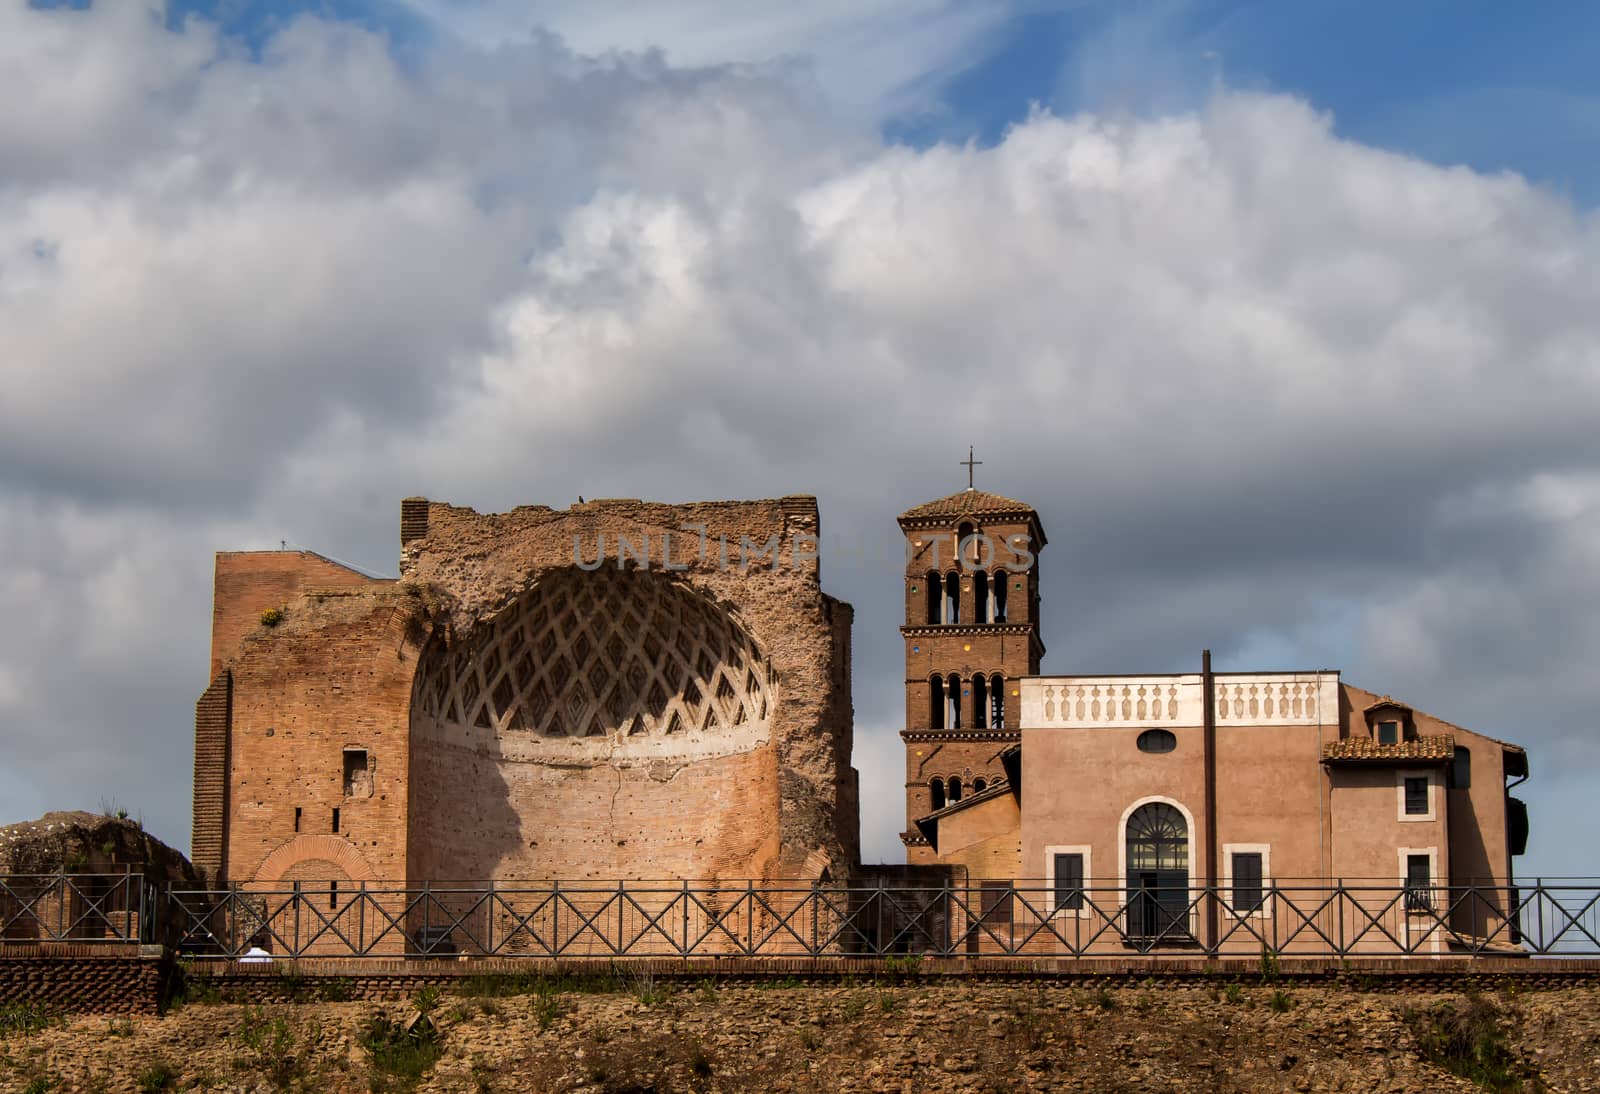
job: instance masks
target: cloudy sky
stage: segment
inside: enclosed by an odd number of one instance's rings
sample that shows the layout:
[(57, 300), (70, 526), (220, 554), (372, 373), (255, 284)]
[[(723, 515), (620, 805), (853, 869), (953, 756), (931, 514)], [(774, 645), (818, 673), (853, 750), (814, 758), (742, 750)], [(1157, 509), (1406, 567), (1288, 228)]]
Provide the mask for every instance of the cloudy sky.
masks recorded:
[(1588, 63), (1600, 8), (1354, 3), (771, 2), (526, 0), (126, 0), (44, 6), (0, 0), (0, 822), (67, 807), (127, 806), (170, 843), (188, 847), (193, 701), (206, 683), (212, 551), (293, 543), (393, 575), (400, 497), (417, 493), (489, 510), (603, 495), (683, 500), (816, 493), (823, 509), (825, 584), (857, 606), (855, 695), (867, 858), (897, 861), (901, 599), (895, 513), (966, 484), (957, 460), (976, 444), (981, 486), (1035, 503), (1052, 540), (1043, 557), (1048, 672), (1194, 670), (1206, 645), (1224, 669), (1342, 668), (1348, 680), (1531, 748), (1534, 833), (1527, 874), (1600, 875), (1591, 786), (1600, 768), (1600, 83)]

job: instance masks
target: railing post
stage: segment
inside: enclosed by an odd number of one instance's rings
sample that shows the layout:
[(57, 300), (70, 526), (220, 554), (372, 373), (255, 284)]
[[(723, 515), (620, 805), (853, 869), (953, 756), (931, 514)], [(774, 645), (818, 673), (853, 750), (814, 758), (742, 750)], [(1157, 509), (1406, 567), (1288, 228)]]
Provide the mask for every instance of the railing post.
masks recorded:
[(552, 879), (552, 899), (551, 903), (552, 913), (551, 928), (552, 956), (558, 956), (564, 949), (560, 938), (559, 923), (560, 897), (560, 879)]
[(755, 911), (753, 879), (747, 879), (747, 886), (746, 905), (747, 929), (746, 956), (754, 956), (754, 923)]
[(487, 893), (484, 906), (486, 918), (483, 947), (485, 955), (492, 955), (495, 951), (493, 939), (493, 925), (496, 901), (496, 890), (495, 881), (491, 878), (487, 884)]
[(1347, 956), (1349, 948), (1347, 940), (1344, 921), (1345, 905), (1344, 883), (1342, 878), (1337, 880), (1335, 905), (1337, 918), (1338, 956), (1343, 957)]
[(681, 895), (682, 913), (681, 917), (683, 928), (681, 945), (679, 951), (681, 957), (689, 958), (691, 951), (689, 913), (690, 902), (689, 883), (687, 878), (683, 878)]
[(820, 886), (820, 879), (812, 879), (810, 898), (811, 906), (811, 932), (810, 955), (813, 959), (819, 956), (819, 930), (820, 902), (819, 898)]
[(359, 882), (359, 889), (357, 897), (357, 955), (365, 956), (365, 941), (364, 936), (365, 914), (368, 900), (366, 880)]
[(625, 911), (624, 888), (623, 880), (619, 877), (617, 885), (618, 932), (614, 948), (620, 955), (622, 951), (623, 941), (626, 933), (625, 922)]

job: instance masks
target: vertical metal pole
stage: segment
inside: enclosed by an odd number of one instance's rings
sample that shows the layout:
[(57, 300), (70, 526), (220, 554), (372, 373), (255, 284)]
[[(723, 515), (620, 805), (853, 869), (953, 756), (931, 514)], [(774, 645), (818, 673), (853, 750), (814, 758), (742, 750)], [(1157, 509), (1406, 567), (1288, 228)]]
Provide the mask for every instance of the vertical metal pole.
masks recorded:
[(820, 884), (819, 879), (813, 879), (810, 896), (811, 908), (811, 933), (810, 956), (814, 958), (818, 956), (819, 942)]
[(1215, 955), (1219, 934), (1219, 920), (1216, 895), (1218, 833), (1217, 816), (1216, 732), (1214, 682), (1210, 649), (1204, 649), (1202, 655), (1202, 692), (1204, 747), (1205, 815), (1206, 833), (1205, 864), (1207, 952)]
[(754, 956), (754, 939), (753, 941), (755, 911), (753, 879), (747, 879), (746, 911), (747, 927), (746, 956)]
[(559, 932), (560, 884), (559, 878), (552, 881), (552, 898), (551, 905), (552, 909), (551, 932), (553, 951), (552, 955), (559, 955), (563, 950)]
[(1341, 877), (1337, 882), (1335, 905), (1337, 912), (1338, 928), (1337, 932), (1339, 952), (1339, 957), (1347, 956), (1349, 946), (1346, 935), (1345, 924), (1345, 902), (1344, 881)]
[(484, 905), (486, 918), (483, 947), (485, 955), (492, 955), (495, 951), (493, 936), (493, 926), (496, 902), (496, 894), (495, 881), (491, 878), (487, 884), (487, 897)]
[(683, 878), (682, 883), (682, 890), (680, 899), (682, 904), (682, 921), (683, 929), (680, 956), (685, 957), (690, 956), (691, 945), (690, 940), (690, 896), (688, 878)]

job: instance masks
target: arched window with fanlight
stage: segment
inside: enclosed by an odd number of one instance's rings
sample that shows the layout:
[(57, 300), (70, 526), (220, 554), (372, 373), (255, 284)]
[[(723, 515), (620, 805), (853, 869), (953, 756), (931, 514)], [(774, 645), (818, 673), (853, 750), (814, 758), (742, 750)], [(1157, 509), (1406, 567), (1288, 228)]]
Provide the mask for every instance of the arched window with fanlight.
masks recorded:
[(1126, 822), (1125, 835), (1128, 935), (1155, 942), (1179, 942), (1189, 940), (1189, 827), (1184, 813), (1170, 803), (1157, 801), (1144, 804), (1131, 813)]

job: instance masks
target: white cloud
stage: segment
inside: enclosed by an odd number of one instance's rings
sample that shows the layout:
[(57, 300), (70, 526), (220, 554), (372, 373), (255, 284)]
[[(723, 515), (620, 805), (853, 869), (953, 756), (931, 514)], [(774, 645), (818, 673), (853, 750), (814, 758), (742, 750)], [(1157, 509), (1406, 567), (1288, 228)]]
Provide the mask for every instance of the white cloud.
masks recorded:
[[(707, 73), (635, 56), (588, 62), (545, 40), (486, 56), (446, 48), (403, 68), (370, 35), (306, 20), (273, 41), (260, 65), (235, 56), (196, 26), (177, 36), (109, 16), (21, 11), (0, 29), (129, 52), (111, 71), (166, 73), (158, 87), (131, 75), (81, 109), (79, 142), (0, 94), (0, 159), (33, 165), (0, 188), (0, 318), (10, 338), (0, 416), (0, 610), (26, 623), (0, 642), (16, 693), (5, 709), (10, 761), (36, 772), (37, 812), (70, 792), (147, 801), (147, 820), (182, 843), (192, 700), (203, 685), (211, 549), (295, 541), (392, 573), (398, 498), (415, 492), (485, 508), (613, 495), (677, 499), (819, 493), (829, 590), (857, 602), (856, 696), (866, 797), (893, 801), (900, 694), (895, 512), (964, 483), (954, 461), (978, 443), (983, 485), (1036, 503), (1053, 540), (1043, 556), (1050, 671), (1191, 668), (1199, 649), (1282, 652), (1535, 748), (1593, 766), (1578, 737), (1600, 696), (1582, 661), (1596, 643), (1600, 250), (1594, 217), (1514, 178), (1445, 169), (1337, 139), (1327, 119), (1288, 97), (1220, 94), (1201, 112), (1137, 121), (1034, 116), (994, 148), (883, 148), (830, 114), (783, 67)], [(864, 828), (868, 858), (893, 857), (897, 825), (873, 816)], [(64, 101), (54, 68), (30, 68), (44, 102)]]

